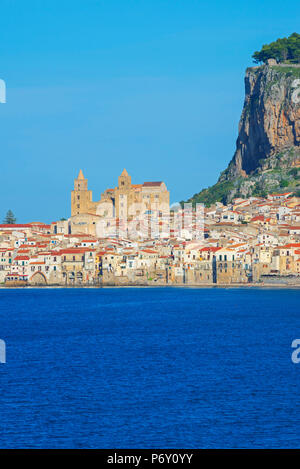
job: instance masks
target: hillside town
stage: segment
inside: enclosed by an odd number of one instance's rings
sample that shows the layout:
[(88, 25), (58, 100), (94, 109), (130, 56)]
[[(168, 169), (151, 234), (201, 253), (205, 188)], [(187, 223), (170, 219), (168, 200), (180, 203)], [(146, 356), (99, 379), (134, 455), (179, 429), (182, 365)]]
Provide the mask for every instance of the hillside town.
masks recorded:
[[(121, 230), (120, 214), (115, 219), (115, 230), (99, 237), (94, 221), (80, 225), (78, 212), (67, 220), (56, 221), (48, 224), (36, 222), (25, 224), (0, 224), (0, 285), (5, 286), (73, 286), (172, 285), (208, 286), (215, 285), (300, 285), (300, 199), (291, 192), (269, 195), (265, 198), (251, 197), (247, 199), (237, 198), (228, 206), (218, 202), (212, 206), (203, 208), (203, 222), (200, 236), (196, 229), (186, 230), (185, 207), (177, 206), (175, 211), (170, 211), (169, 233), (161, 229), (165, 214), (158, 218), (158, 230), (147, 230), (145, 236), (128, 237), (128, 231)], [(194, 207), (190, 212), (190, 226), (195, 227), (196, 211)], [(149, 182), (144, 193), (149, 196), (149, 187), (160, 190), (161, 183), (152, 186)], [(98, 215), (92, 214), (92, 221)]]

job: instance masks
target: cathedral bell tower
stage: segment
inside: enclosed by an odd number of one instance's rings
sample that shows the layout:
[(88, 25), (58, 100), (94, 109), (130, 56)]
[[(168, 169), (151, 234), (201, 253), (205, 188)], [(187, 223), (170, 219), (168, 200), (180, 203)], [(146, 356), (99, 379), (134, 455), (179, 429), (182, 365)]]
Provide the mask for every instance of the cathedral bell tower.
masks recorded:
[(124, 169), (118, 179), (118, 187), (115, 192), (116, 195), (115, 200), (116, 214), (117, 218), (122, 218), (128, 215), (128, 208), (130, 204), (131, 200), (131, 194), (132, 188), (131, 181), (131, 177), (125, 169)]
[(82, 170), (80, 169), (78, 176), (74, 181), (74, 189), (71, 194), (71, 216), (78, 215), (84, 213), (88, 213), (90, 209), (90, 205), (92, 201), (92, 191), (88, 190), (88, 180), (84, 178)]
[(131, 186), (131, 175), (130, 177), (128, 173), (125, 168), (118, 179), (118, 187), (120, 191), (125, 191), (130, 190)]

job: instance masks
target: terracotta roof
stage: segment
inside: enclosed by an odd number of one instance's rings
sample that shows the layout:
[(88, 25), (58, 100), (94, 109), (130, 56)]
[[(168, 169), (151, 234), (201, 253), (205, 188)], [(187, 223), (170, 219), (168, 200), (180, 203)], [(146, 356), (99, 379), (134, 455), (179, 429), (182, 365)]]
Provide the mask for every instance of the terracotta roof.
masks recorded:
[(90, 251), (94, 251), (93, 249), (85, 248), (68, 248), (60, 250), (60, 254), (80, 254)]
[(145, 187), (160, 186), (162, 183), (162, 181), (157, 181), (159, 182), (144, 182), (143, 185)]
[(199, 250), (200, 252), (204, 251), (207, 252), (205, 251), (210, 252), (215, 252), (223, 248), (220, 247), (205, 247)]

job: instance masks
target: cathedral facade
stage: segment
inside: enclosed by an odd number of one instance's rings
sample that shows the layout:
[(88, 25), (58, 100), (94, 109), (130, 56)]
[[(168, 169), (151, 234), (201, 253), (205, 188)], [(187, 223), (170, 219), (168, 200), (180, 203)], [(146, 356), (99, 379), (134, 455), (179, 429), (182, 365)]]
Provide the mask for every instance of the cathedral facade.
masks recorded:
[(131, 177), (125, 168), (118, 179), (118, 187), (107, 189), (102, 193), (99, 201), (93, 201), (92, 191), (88, 189), (88, 181), (80, 170), (78, 176), (74, 181), (74, 189), (71, 194), (71, 216), (72, 232), (78, 231), (94, 234), (95, 230), (93, 227), (100, 221), (106, 220), (108, 224), (112, 220), (127, 220), (129, 222), (142, 217), (147, 213), (151, 213), (155, 216), (163, 216), (169, 213), (169, 192), (164, 182), (160, 181), (152, 182), (145, 182), (142, 184), (132, 184)]

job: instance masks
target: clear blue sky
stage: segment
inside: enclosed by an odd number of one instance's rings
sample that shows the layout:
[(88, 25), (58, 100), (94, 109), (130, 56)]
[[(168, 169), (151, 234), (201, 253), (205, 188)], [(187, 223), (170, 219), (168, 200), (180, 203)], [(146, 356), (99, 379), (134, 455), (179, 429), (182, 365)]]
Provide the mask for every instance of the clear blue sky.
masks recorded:
[(96, 201), (104, 189), (116, 185), (118, 176), (125, 167), (132, 176), (133, 183), (141, 183), (147, 180), (164, 180), (171, 192), (171, 202), (180, 201), (214, 183), (233, 155), (244, 94), (244, 70), (252, 64), (251, 54), (263, 44), (300, 30), (300, 2), (295, 0), (287, 2), (272, 0), (233, 1), (167, 0), (1, 0), (0, 55), (0, 76), (7, 84), (7, 104), (0, 104), (1, 179), (0, 190), (0, 221), (10, 207), (20, 222), (35, 221), (50, 221), (70, 216), (70, 191), (79, 169), (83, 170)]

